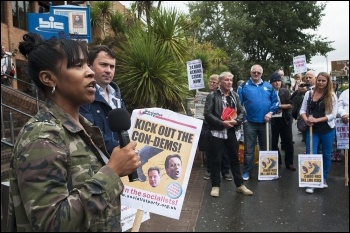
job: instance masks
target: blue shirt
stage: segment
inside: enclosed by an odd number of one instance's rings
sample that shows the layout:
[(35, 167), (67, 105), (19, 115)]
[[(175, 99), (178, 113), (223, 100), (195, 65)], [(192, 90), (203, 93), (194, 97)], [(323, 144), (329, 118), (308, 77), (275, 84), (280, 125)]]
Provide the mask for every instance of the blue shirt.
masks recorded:
[[(108, 91), (109, 99), (110, 100), (108, 104), (110, 105), (112, 109), (119, 108), (121, 108), (121, 99), (116, 97), (116, 90), (109, 85), (107, 87)], [(104, 91), (102, 87), (97, 84), (96, 83), (96, 87), (98, 91), (101, 96), (104, 96)], [(115, 105), (117, 104), (118, 106)], [(114, 100), (116, 101), (113, 101)]]

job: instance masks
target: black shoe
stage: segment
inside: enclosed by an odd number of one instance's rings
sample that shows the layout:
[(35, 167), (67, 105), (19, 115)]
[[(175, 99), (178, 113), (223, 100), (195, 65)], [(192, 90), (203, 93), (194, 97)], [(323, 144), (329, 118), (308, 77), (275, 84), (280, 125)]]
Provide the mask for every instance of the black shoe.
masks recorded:
[(229, 174), (224, 174), (223, 177), (226, 181), (232, 181), (233, 179), (231, 175)]
[(286, 167), (288, 169), (292, 171), (296, 171), (296, 168), (292, 165), (290, 165)]
[(205, 176), (203, 177), (205, 180), (209, 180), (211, 176), (211, 173), (210, 172), (206, 172)]

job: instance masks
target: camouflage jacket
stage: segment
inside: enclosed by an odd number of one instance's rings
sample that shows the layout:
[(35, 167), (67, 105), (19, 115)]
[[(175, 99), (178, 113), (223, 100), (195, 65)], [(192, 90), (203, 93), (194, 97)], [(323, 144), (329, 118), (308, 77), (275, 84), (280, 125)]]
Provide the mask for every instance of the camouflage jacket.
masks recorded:
[(75, 124), (75, 120), (50, 100), (46, 100), (46, 106), (27, 122), (18, 135), (10, 165), (10, 203), (8, 221), (8, 231), (41, 231), (45, 232), (74, 231), (92, 231), (96, 232), (101, 231), (110, 232), (121, 231), (120, 217), (121, 217), (120, 195), (124, 187), (120, 177), (106, 165), (100, 153), (104, 153), (108, 160), (109, 156), (105, 148), (101, 131), (80, 115), (79, 120), (84, 129)]

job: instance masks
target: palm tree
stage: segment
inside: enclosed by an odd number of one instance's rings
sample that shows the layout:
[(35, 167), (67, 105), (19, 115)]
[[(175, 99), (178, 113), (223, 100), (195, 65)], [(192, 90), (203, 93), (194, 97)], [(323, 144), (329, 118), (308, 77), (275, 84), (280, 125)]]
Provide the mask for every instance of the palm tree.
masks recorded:
[(110, 16), (110, 22), (109, 20), (111, 30), (113, 31), (115, 35), (121, 33), (123, 33), (124, 34), (126, 30), (126, 22), (124, 17), (123, 14), (117, 11), (113, 12), (112, 12)]
[(157, 36), (158, 39), (161, 43), (163, 48), (167, 51), (182, 63), (186, 62), (185, 61), (185, 56), (189, 54), (189, 52), (186, 39), (188, 35), (189, 29), (191, 26), (188, 22), (188, 18), (184, 15), (177, 12), (174, 8), (169, 10), (162, 9), (153, 11), (151, 19), (152, 19), (152, 23), (151, 28)]
[[(140, 20), (141, 20), (142, 15), (145, 13), (147, 26), (149, 26), (151, 23), (151, 15), (152, 11), (156, 8), (153, 7), (153, 3), (157, 2), (157, 1), (135, 1), (131, 6), (131, 8), (135, 11), (137, 11), (137, 19)], [(163, 1), (158, 1), (158, 2), (157, 8), (155, 9), (159, 10), (161, 6), (161, 2)]]
[(109, 23), (112, 13), (112, 6), (113, 2), (109, 1), (93, 1), (91, 5), (90, 11), (91, 23), (92, 28), (95, 29), (100, 28), (100, 32), (102, 35), (102, 40), (104, 39), (109, 32)]
[(151, 107), (161, 107), (177, 111), (183, 109), (182, 102), (187, 92), (187, 80), (182, 77), (178, 62), (171, 56), (168, 53), (157, 38), (155, 33), (151, 32), (146, 33), (139, 28), (129, 31), (127, 38), (127, 42), (122, 44), (123, 52), (119, 53), (120, 63), (120, 72), (116, 79), (121, 89), (129, 109)]

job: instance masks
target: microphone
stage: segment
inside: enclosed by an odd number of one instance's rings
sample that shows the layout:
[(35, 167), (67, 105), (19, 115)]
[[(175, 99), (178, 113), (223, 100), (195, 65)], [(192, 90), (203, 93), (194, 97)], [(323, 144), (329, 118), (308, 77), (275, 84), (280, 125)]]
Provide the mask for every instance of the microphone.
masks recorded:
[[(119, 140), (120, 148), (124, 147), (130, 142), (129, 135), (127, 131), (128, 130), (129, 130), (131, 125), (130, 116), (127, 110), (121, 108), (117, 108), (112, 110), (108, 113), (108, 122), (110, 127), (113, 132), (116, 132)], [(137, 170), (128, 175), (129, 179), (129, 182), (137, 181), (139, 180)]]

